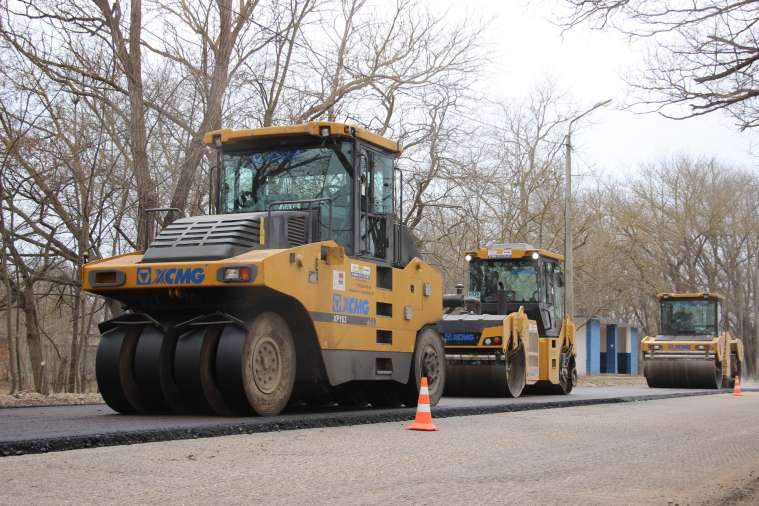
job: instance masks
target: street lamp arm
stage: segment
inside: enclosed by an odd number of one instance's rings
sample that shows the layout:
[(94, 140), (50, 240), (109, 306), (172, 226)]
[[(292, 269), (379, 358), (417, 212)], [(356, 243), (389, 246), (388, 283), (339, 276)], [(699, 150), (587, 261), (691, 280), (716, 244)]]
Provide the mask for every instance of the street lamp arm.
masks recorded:
[(580, 119), (589, 114), (598, 108), (603, 107), (611, 103), (612, 99), (606, 99), (608, 100), (601, 101), (595, 104), (590, 108), (582, 113), (576, 116), (569, 121), (569, 125), (568, 127), (570, 131), (573, 124)]

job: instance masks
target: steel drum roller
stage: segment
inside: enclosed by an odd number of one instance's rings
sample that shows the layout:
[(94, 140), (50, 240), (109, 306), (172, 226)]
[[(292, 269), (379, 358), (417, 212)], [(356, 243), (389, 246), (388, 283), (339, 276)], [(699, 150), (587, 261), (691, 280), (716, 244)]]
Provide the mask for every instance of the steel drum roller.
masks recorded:
[(503, 397), (507, 396), (506, 385), (506, 366), (503, 361), (497, 363), (484, 365), (460, 364), (446, 364), (446, 382), (444, 395), (449, 396), (480, 397)]
[(645, 361), (645, 376), (649, 387), (656, 388), (702, 388), (717, 389), (722, 387), (722, 372), (717, 362), (712, 360), (672, 359), (661, 358)]

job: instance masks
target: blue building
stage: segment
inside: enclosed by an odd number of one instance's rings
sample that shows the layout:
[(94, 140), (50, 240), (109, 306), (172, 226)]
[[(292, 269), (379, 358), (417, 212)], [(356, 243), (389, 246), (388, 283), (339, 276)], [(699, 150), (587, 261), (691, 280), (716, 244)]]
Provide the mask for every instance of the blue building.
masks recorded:
[(576, 336), (577, 358), (576, 362), (579, 375), (591, 375), (605, 373), (639, 375), (639, 353), (641, 336), (638, 328), (628, 323), (608, 320), (600, 317), (576, 317), (577, 332)]

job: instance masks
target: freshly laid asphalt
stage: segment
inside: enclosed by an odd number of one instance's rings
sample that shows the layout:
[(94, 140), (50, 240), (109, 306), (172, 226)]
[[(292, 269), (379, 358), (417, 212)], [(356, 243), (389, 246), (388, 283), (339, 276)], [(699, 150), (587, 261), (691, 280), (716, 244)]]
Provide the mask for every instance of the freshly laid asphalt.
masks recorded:
[(3, 503), (16, 506), (131, 504), (188, 505), (365, 505), (369, 504), (408, 505), (653, 505), (754, 506), (759, 504), (759, 425), (755, 423), (759, 407), (759, 393), (749, 392), (743, 397), (717, 395), (459, 417), (435, 419), (439, 432), (404, 431), (407, 421), (161, 442), (141, 445), (115, 446), (0, 459)]
[[(350, 411), (338, 407), (315, 410), (292, 410), (281, 415), (272, 417), (225, 418), (208, 416), (119, 415), (103, 404), (70, 406), (7, 408), (0, 409), (0, 456), (8, 456), (95, 447), (241, 434), (412, 420), (416, 411), (412, 408), (384, 409), (367, 408)], [(726, 393), (714, 390), (652, 389), (645, 387), (587, 387), (575, 389), (570, 396), (546, 395), (529, 395), (518, 399), (502, 398), (464, 398), (444, 397), (433, 410), (433, 417), (440, 418), (568, 407), (631, 402)]]

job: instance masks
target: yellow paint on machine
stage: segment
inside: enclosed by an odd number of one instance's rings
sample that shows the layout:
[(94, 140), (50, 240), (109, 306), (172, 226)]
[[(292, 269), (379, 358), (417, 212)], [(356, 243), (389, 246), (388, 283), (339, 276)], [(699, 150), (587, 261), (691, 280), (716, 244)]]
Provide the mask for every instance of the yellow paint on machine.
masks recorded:
[[(214, 139), (218, 139), (222, 144), (239, 143), (261, 139), (268, 139), (299, 136), (343, 138), (349, 138), (353, 136), (397, 155), (402, 152), (402, 148), (397, 142), (391, 141), (379, 135), (364, 129), (340, 123), (322, 121), (324, 122), (311, 122), (298, 125), (270, 127), (251, 129), (232, 129), (226, 128), (212, 131), (205, 134), (203, 141), (205, 145), (213, 145)], [(324, 133), (322, 129), (328, 129)]]
[[(225, 260), (190, 262), (139, 263), (143, 254), (137, 253), (91, 262), (83, 267), (83, 286), (86, 291), (107, 296), (121, 290), (201, 290), (207, 288), (264, 287), (293, 298), (302, 304), (311, 317), (321, 349), (402, 352), (413, 352), (417, 333), (422, 326), (436, 323), (442, 315), (442, 279), (438, 271), (416, 257), (403, 269), (387, 267), (392, 289), (378, 287), (378, 267), (375, 263), (348, 257), (341, 246), (332, 241), (325, 241), (282, 250), (254, 250)], [(224, 268), (250, 266), (255, 268), (255, 277), (251, 281), (230, 283), (222, 281)], [(113, 272), (124, 273), (124, 282), (116, 286), (99, 285), (96, 281), (98, 274), (111, 281)], [(245, 291), (252, 309), (258, 302), (255, 290)], [(189, 273), (198, 273), (194, 278)]]
[[(525, 339), (519, 335), (525, 347), (527, 362), (527, 384), (533, 384), (539, 381), (549, 381), (555, 384), (559, 384), (559, 374), (561, 350), (568, 348), (570, 344), (574, 346), (575, 328), (572, 320), (565, 320), (560, 335), (556, 337), (547, 337), (539, 336), (537, 330), (537, 322), (526, 318), (523, 312), (521, 314), (526, 323), (525, 330), (528, 337)], [(508, 345), (508, 341), (514, 330), (514, 326), (524, 326), (518, 322), (520, 313), (517, 312), (504, 317), (502, 324), (484, 328), (481, 333), (476, 345), (446, 345), (445, 350), (479, 350), (486, 353), (505, 349)], [(486, 345), (485, 340), (494, 338), (501, 337), (503, 345)], [(569, 330), (565, 341), (565, 331), (568, 327)]]

